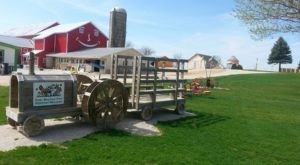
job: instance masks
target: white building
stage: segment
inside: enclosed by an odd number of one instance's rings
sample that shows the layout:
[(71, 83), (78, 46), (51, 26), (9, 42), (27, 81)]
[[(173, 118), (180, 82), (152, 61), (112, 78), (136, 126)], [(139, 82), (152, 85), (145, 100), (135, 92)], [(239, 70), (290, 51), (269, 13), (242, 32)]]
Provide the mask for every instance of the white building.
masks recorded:
[(8, 36), (0, 35), (0, 63), (6, 63), (14, 69), (12, 70), (16, 70), (17, 66), (18, 63), (24, 59), (21, 59), (21, 54), (25, 53), (33, 49), (33, 44), (31, 40), (27, 39), (14, 37)]
[(212, 56), (200, 54), (198, 53), (194, 55), (188, 60), (188, 69), (191, 70), (199, 70), (207, 68), (222, 68), (224, 67), (215, 60)]

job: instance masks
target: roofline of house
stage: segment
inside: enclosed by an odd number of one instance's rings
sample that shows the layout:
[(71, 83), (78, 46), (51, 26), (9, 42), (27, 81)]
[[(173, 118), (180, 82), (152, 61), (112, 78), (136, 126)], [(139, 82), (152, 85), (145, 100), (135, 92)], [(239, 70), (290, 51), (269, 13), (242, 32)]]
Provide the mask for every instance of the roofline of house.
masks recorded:
[(189, 57), (189, 61), (193, 59), (194, 57), (198, 56), (202, 56), (213, 57), (211, 56), (198, 53), (197, 53), (195, 54), (190, 58)]

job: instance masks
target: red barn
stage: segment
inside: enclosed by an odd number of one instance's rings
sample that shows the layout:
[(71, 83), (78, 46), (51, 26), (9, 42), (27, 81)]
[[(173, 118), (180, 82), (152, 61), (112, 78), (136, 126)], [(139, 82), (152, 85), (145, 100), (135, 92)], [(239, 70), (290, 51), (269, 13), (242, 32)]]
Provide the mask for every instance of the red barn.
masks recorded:
[(108, 38), (91, 22), (83, 22), (79, 23), (69, 24), (58, 25), (48, 29), (39, 33), (39, 35), (33, 38), (34, 43), (34, 47), (37, 53), (36, 55), (37, 59), (37, 63), (38, 67), (46, 67), (46, 55), (52, 53), (50, 54), (57, 53), (65, 53), (92, 48), (96, 48), (107, 47), (107, 42)]

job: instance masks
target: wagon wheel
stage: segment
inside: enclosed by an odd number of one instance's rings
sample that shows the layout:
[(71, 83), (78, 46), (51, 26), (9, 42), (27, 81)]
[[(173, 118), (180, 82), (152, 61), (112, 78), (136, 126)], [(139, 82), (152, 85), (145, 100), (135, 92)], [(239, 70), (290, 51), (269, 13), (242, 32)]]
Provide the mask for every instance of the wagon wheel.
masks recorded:
[(150, 120), (152, 117), (153, 111), (151, 107), (150, 106), (146, 106), (142, 109), (141, 114), (141, 118), (146, 121)]
[(92, 83), (93, 81), (92, 79), (87, 76), (79, 74), (76, 74), (77, 82), (77, 94), (84, 94), (84, 93), (88, 86), (84, 86), (83, 84)]
[(127, 109), (128, 94), (127, 94), (123, 84), (115, 80), (106, 80), (98, 84), (93, 89), (90, 94), (84, 96), (83, 102), (87, 102), (82, 104), (83, 105), (82, 109), (84, 113), (88, 116), (89, 120), (98, 126), (106, 128), (114, 126), (114, 124), (122, 119)]
[(185, 105), (184, 101), (178, 101), (176, 107), (175, 112), (180, 115), (183, 115), (185, 112)]
[(44, 120), (36, 116), (31, 116), (27, 118), (26, 119), (23, 124), (23, 125), (19, 127), (19, 131), (23, 133), (25, 135), (29, 137), (35, 136), (39, 134), (40, 134), (43, 129), (45, 125)]
[(7, 118), (7, 123), (15, 129), (17, 126), (17, 122), (12, 119), (8, 117)]

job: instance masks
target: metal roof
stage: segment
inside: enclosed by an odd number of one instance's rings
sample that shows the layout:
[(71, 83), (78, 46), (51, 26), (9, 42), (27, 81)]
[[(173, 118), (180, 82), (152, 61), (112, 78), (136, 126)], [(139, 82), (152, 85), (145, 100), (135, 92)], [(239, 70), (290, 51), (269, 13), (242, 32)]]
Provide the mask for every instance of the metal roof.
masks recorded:
[(97, 30), (101, 33), (107, 38), (106, 35), (103, 34), (93, 23), (89, 21), (84, 21), (86, 22), (81, 22), (69, 24), (61, 24), (54, 27), (46, 30), (39, 33), (38, 36), (37, 36), (32, 39), (43, 39), (51, 35), (56, 34), (66, 33), (71, 31), (75, 29), (85, 25), (89, 23), (90, 23), (97, 28)]
[(3, 34), (9, 36), (27, 36), (38, 35), (36, 34), (56, 24), (60, 24), (57, 22), (47, 22), (49, 23), (44, 23), (32, 25), (25, 26), (12, 28), (1, 34)]
[(196, 54), (192, 56), (189, 60), (189, 61), (195, 57), (198, 56), (202, 57), (205, 61), (208, 61), (212, 56), (202, 54), (198, 53), (196, 53)]
[(230, 57), (227, 61), (238, 61), (236, 62), (240, 61), (234, 56)]
[(30, 52), (33, 52), (35, 56), (36, 55), (44, 51), (45, 50), (33, 50), (29, 52), (27, 52), (24, 54), (22, 55), (25, 56), (29, 56), (30, 54)]
[(55, 53), (45, 55), (48, 57), (67, 58), (87, 59), (98, 59), (114, 54), (129, 56), (142, 56), (142, 54), (138, 51), (132, 48), (91, 48), (93, 49), (88, 49), (77, 51), (65, 53)]
[(110, 10), (112, 11), (117, 11), (115, 12), (125, 13), (126, 15), (126, 10), (123, 8), (117, 7), (115, 7)]
[(33, 45), (32, 40), (28, 39), (14, 37), (8, 36), (0, 35), (0, 43), (2, 43), (10, 45), (17, 47), (28, 48), (33, 48)]

